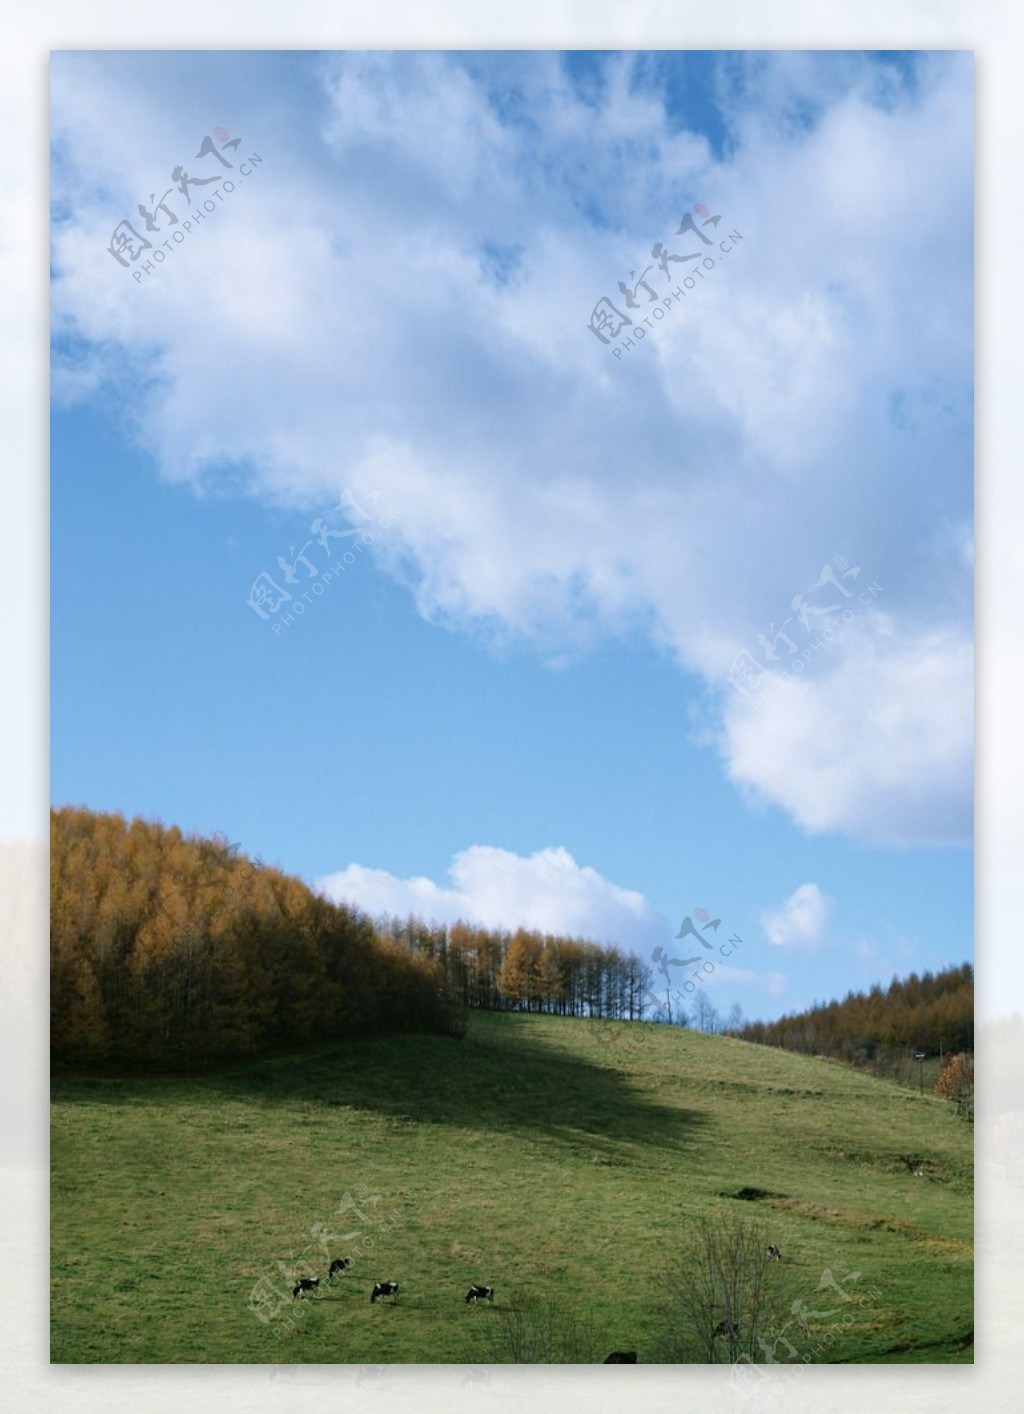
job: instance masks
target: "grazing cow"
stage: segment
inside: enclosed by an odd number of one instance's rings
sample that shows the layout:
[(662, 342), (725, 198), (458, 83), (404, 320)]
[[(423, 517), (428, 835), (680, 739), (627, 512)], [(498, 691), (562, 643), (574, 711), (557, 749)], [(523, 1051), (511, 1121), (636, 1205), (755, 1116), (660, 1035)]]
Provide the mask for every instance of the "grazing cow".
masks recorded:
[(603, 1363), (637, 1363), (637, 1352), (630, 1352), (614, 1351), (606, 1358)]
[(390, 1296), (397, 1302), (399, 1287), (399, 1283), (393, 1280), (392, 1281), (380, 1282), (375, 1283), (371, 1296), (371, 1304), (375, 1304), (381, 1297)]
[(347, 1258), (339, 1258), (332, 1260), (330, 1266), (328, 1279), (332, 1283), (336, 1275), (345, 1273), (351, 1267), (351, 1259)]
[(712, 1332), (713, 1339), (720, 1336), (735, 1337), (739, 1337), (739, 1323), (727, 1318), (719, 1322)]
[(767, 1260), (781, 1260), (781, 1252), (779, 1247), (774, 1244), (769, 1244), (767, 1248)]
[(465, 1300), (467, 1304), (476, 1304), (478, 1300), (486, 1300), (489, 1304), (493, 1304), (494, 1288), (490, 1286), (478, 1284), (473, 1284), (466, 1296)]
[(300, 1278), (293, 1288), (293, 1298), (300, 1297), (308, 1291), (318, 1295), (319, 1281), (319, 1277), (312, 1278)]

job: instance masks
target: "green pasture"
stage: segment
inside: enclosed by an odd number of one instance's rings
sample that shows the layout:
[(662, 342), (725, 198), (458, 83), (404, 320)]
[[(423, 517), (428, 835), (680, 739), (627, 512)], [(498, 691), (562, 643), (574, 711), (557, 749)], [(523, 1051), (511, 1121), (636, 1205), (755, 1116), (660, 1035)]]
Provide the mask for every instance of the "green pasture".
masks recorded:
[[(59, 1078), (52, 1089), (52, 1358), (58, 1362), (481, 1363), (500, 1360), (501, 1310), (551, 1296), (586, 1315), (598, 1362), (612, 1349), (637, 1349), (641, 1363), (657, 1360), (666, 1314), (659, 1299), (661, 1277), (677, 1258), (686, 1214), (757, 1215), (783, 1251), (781, 1277), (810, 1310), (848, 1316), (826, 1352), (832, 1362), (973, 1360), (972, 1133), (945, 1101), (831, 1063), (691, 1031), (539, 1016), (473, 1013), (465, 1039), (404, 1036), (358, 1040), (310, 1054), (254, 1062), (212, 1075), (182, 1078)], [(326, 1253), (354, 1256), (352, 1271), (316, 1299), (293, 1300), (278, 1262), (291, 1270), (300, 1259), (326, 1279)], [(369, 1303), (372, 1282), (393, 1277), (402, 1284), (399, 1303)], [(467, 1307), (463, 1299), (471, 1281), (495, 1285), (496, 1306)], [(818, 1288), (825, 1268), (846, 1274), (846, 1300)]]

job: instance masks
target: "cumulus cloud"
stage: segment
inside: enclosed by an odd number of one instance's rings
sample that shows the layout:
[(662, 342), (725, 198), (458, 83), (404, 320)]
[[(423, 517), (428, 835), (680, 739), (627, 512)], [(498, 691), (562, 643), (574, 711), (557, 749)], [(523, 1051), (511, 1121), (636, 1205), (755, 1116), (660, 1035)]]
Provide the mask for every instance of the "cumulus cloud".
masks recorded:
[(809, 680), (775, 678), (779, 691), (748, 698), (736, 696), (725, 707), (721, 748), (729, 778), (761, 800), (779, 802), (811, 834), (840, 829), (866, 842), (890, 844), (964, 843), (970, 840), (973, 712), (971, 641), (959, 632), (902, 631), (877, 610), (873, 619), (835, 647), (832, 670)]
[(524, 927), (647, 951), (666, 937), (666, 920), (651, 907), (641, 893), (608, 882), (594, 868), (578, 864), (564, 847), (548, 847), (525, 857), (491, 846), (473, 845), (455, 855), (448, 871), (448, 884), (441, 885), (425, 877), (399, 878), (391, 873), (354, 864), (319, 881), (318, 886), (331, 900), (355, 905), (371, 915), (416, 915), (442, 924), (461, 920), (492, 928)]
[[(460, 631), (518, 637), (561, 662), (606, 635), (645, 634), (709, 691), (728, 778), (812, 830), (833, 830), (918, 843), (964, 838), (970, 830), (969, 560), (949, 545), (969, 543), (971, 515), (971, 68), (969, 55), (922, 55), (910, 76), (858, 56), (733, 56), (716, 68), (722, 147), (684, 122), (650, 63), (632, 55), (601, 58), (584, 84), (555, 55), (330, 55), (293, 111), (286, 83), (267, 131), (267, 56), (161, 57), (185, 76), (179, 84), (151, 82), (161, 56), (59, 55), (54, 65), (56, 394), (126, 387), (132, 433), (168, 476), (200, 486), (227, 484), (298, 515), (333, 506), (342, 485), (375, 484), (400, 515), (391, 546), (374, 549), (428, 619)], [(229, 93), (246, 150), (263, 148), (264, 164), (152, 275), (137, 283), (105, 250), (113, 225), (197, 139), (182, 115), (214, 107)], [(892, 619), (906, 626), (895, 644), (877, 614), (848, 644), (760, 716), (720, 695), (736, 655), (774, 631), (826, 561), (842, 553), (884, 584)], [(586, 328), (594, 303), (648, 264), (655, 239), (676, 253), (681, 212), (701, 200), (721, 215), (706, 276), (619, 361)]]
[(832, 901), (826, 897), (816, 883), (809, 882), (799, 885), (780, 907), (763, 911), (758, 917), (767, 939), (773, 946), (796, 951), (816, 951), (826, 944)]

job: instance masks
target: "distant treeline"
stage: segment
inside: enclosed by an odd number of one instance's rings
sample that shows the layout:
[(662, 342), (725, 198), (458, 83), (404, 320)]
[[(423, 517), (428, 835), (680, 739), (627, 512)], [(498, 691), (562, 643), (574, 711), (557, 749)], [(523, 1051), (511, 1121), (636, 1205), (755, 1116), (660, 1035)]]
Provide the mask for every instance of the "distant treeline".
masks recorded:
[(319, 897), (297, 879), (235, 855), (226, 843), (186, 837), (176, 828), (66, 807), (51, 813), (51, 1043), (57, 1063), (125, 1063), (156, 1067), (198, 1064), (384, 1029), (415, 1029), (449, 1032), (459, 1027), (458, 1010), (448, 1002), (441, 973), (429, 959), (378, 935), (369, 918)]
[(725, 1024), (700, 987), (691, 1013), (661, 994), (652, 967), (624, 949), (523, 928), (512, 931), (384, 916), (374, 921), (357, 910), (330, 902), (293, 877), (236, 854), (228, 842), (184, 836), (178, 828), (67, 807), (51, 812), (51, 1042), (56, 1062), (187, 1066), (395, 1028), (458, 1034), (462, 1007), (681, 1024), (885, 1070), (893, 1056), (905, 1060), (908, 1049), (973, 1051), (973, 973), (969, 965), (902, 981), (773, 1022), (742, 1024), (738, 1006)]
[(850, 992), (842, 1001), (818, 1004), (803, 1013), (785, 1016), (774, 1022), (752, 1022), (735, 1032), (742, 1039), (815, 1055), (826, 1055), (887, 1073), (905, 1060), (909, 1051), (924, 1051), (928, 1056), (973, 1051), (974, 1019), (973, 967), (966, 963), (935, 973), (913, 974), (902, 980), (894, 980), (885, 991), (878, 984), (865, 993)]
[(375, 921), (380, 933), (437, 965), (450, 997), (467, 1007), (495, 1010), (515, 1010), (560, 1015), (635, 1020), (651, 1017), (661, 1003), (651, 989), (653, 969), (634, 954), (613, 946), (521, 928), (515, 931), (488, 929), (459, 922), (450, 925), (426, 923), (419, 919), (382, 916)]

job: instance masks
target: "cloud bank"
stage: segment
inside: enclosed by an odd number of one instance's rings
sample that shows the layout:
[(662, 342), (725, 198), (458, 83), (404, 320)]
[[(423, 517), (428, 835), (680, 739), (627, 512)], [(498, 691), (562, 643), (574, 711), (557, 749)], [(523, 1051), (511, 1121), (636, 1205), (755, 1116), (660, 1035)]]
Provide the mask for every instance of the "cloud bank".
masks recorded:
[[(134, 435), (168, 476), (203, 489), (230, 487), (302, 515), (334, 505), (342, 485), (373, 484), (400, 514), (399, 530), (378, 553), (428, 620), (488, 639), (517, 638), (559, 662), (610, 636), (641, 634), (672, 655), (704, 699), (725, 775), (754, 799), (780, 807), (808, 831), (835, 831), (877, 843), (950, 844), (970, 838), (971, 514), (972, 93), (970, 56), (933, 53), (904, 66), (848, 55), (723, 55), (707, 77), (715, 121), (695, 117), (685, 60), (612, 55), (575, 69), (554, 55), (344, 54), (274, 69), (268, 56), (57, 56), (54, 68), (56, 393), (68, 399), (118, 394)], [(105, 250), (113, 227), (197, 141), (195, 117), (223, 106), (263, 164), (157, 271), (137, 282)], [(823, 568), (841, 559), (885, 587), (885, 609), (871, 608), (770, 707), (757, 712), (732, 685), (737, 655), (804, 651), (817, 620), (798, 622), (793, 601), (831, 603), (815, 586)], [(680, 216), (699, 202), (721, 216), (706, 277), (617, 359), (586, 327), (596, 302), (646, 269), (659, 295), (678, 288), (685, 264), (654, 265), (654, 242), (685, 254)]]
[(372, 916), (386, 914), (404, 917), (412, 914), (437, 923), (469, 922), (494, 929), (524, 927), (558, 935), (576, 936), (647, 952), (666, 938), (667, 923), (638, 892), (614, 885), (589, 866), (580, 866), (563, 847), (548, 847), (525, 857), (496, 847), (473, 845), (455, 855), (448, 871), (449, 884), (443, 887), (424, 877), (401, 879), (388, 872), (353, 864), (318, 881), (318, 888), (333, 901), (355, 905)]

